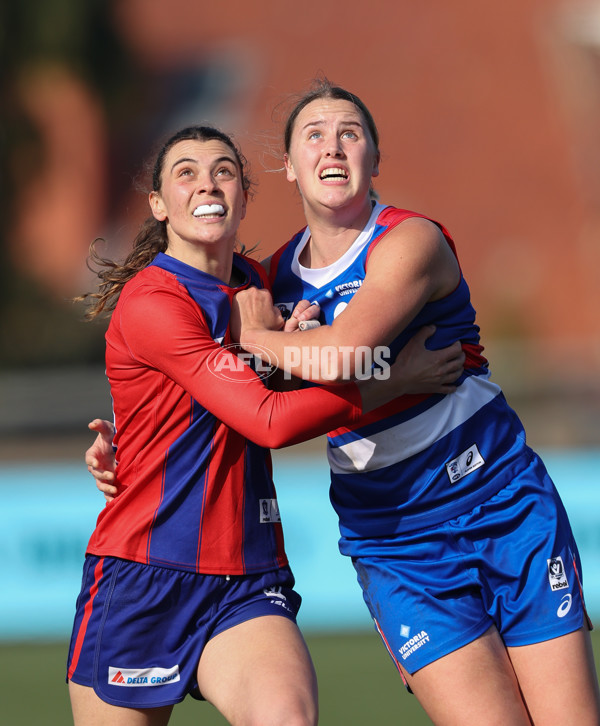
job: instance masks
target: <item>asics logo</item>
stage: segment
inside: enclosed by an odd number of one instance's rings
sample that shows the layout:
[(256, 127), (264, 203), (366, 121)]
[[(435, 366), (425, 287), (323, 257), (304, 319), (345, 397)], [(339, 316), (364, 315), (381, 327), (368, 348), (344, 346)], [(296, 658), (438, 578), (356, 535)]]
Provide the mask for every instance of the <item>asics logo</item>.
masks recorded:
[(565, 594), (562, 599), (560, 604), (557, 610), (557, 617), (561, 618), (565, 617), (571, 609), (572, 601), (572, 594)]

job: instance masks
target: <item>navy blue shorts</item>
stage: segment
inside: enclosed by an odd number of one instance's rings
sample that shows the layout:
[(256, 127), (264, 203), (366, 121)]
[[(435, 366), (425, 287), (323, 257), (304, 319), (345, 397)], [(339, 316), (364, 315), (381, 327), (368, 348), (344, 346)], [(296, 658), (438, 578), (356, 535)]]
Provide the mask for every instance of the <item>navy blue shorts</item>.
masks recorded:
[(376, 627), (396, 665), (402, 665), (410, 674), (473, 641), (494, 625), (507, 646), (521, 646), (552, 639), (576, 630), (589, 623), (583, 599), (581, 565), (566, 513), (554, 486), (540, 462), (535, 462), (505, 488), (470, 512), (437, 526), (397, 536), (392, 539), (364, 540), (361, 545), (361, 556), (352, 558), (359, 582)]
[(225, 630), (250, 619), (270, 615), (284, 616), (295, 622), (302, 598), (293, 590), (294, 578), (289, 568), (254, 575), (238, 576), (201, 575), (106, 557), (86, 556), (82, 586), (77, 602), (75, 619), (68, 657), (67, 679), (81, 685), (92, 687), (102, 700), (113, 705), (134, 708), (150, 708), (178, 703), (188, 694), (201, 699), (197, 682), (197, 667), (204, 648), (210, 639)]

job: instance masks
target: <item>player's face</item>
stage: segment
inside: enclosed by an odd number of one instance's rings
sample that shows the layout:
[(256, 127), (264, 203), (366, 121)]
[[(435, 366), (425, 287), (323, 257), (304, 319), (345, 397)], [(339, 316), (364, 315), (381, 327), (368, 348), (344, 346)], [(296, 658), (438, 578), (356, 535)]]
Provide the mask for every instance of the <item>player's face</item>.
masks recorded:
[(297, 183), (305, 205), (316, 210), (322, 205), (331, 209), (354, 207), (362, 210), (369, 201), (369, 190), (372, 178), (378, 175), (379, 155), (359, 109), (350, 101), (324, 98), (313, 101), (302, 109), (294, 124), (289, 152), (285, 157), (287, 180)]
[(214, 139), (206, 141), (184, 140), (177, 143), (166, 154), (163, 165), (160, 192), (151, 192), (149, 200), (154, 217), (161, 221), (166, 221), (169, 246), (190, 245), (195, 246), (220, 244), (233, 246), (238, 228), (246, 210), (247, 194), (242, 187), (242, 174), (233, 151), (222, 141)]

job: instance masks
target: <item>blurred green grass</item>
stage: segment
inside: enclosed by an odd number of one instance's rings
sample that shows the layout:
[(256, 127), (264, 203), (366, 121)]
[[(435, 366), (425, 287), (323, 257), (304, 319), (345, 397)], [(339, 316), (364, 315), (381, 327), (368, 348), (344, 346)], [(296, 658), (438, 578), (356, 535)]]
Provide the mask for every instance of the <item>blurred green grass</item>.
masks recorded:
[[(308, 635), (307, 641), (315, 663), (320, 689), (320, 726), (349, 726), (368, 723), (403, 723), (412, 726), (431, 726), (431, 721), (425, 716), (416, 699), (405, 691), (392, 663), (375, 632), (360, 632), (325, 635)], [(8, 726), (67, 726), (72, 723), (67, 688), (64, 678), (67, 643), (32, 643), (0, 644), (0, 703), (3, 725)], [(227, 722), (209, 704), (197, 702), (188, 697), (183, 703), (175, 707), (170, 726), (226, 726)], [(597, 667), (600, 671), (600, 631), (593, 631), (592, 636)]]

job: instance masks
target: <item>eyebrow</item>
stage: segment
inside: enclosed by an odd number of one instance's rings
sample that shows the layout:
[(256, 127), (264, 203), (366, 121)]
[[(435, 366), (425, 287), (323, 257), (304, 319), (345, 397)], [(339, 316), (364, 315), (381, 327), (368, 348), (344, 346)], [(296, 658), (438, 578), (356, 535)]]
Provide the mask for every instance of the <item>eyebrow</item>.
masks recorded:
[[(200, 163), (197, 159), (185, 157), (175, 161), (172, 165), (171, 170), (172, 171), (179, 165), (185, 163), (189, 163), (198, 164)], [(224, 162), (229, 162), (233, 164), (237, 169), (237, 164), (235, 159), (230, 156), (224, 155), (214, 160), (215, 165), (216, 164)]]
[[(310, 121), (305, 124), (302, 128), (303, 131), (311, 127), (324, 125), (327, 122), (321, 118), (320, 120)], [(360, 121), (348, 119), (350, 120), (342, 120), (339, 125), (348, 126), (355, 126), (363, 129), (363, 125)]]

